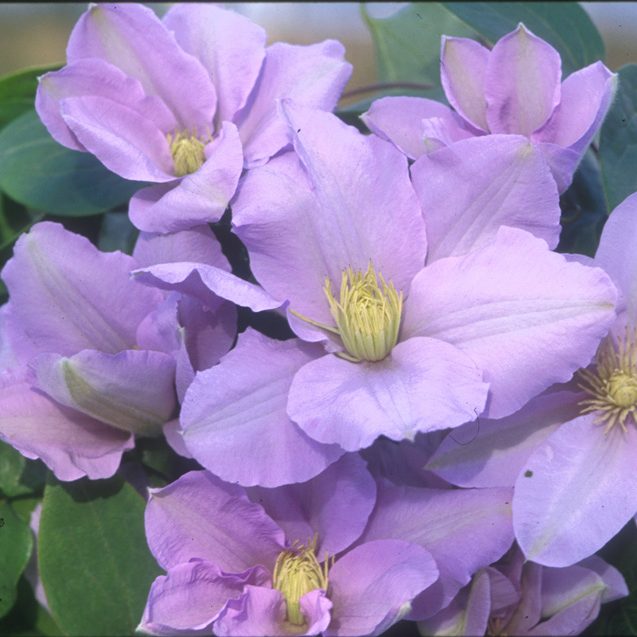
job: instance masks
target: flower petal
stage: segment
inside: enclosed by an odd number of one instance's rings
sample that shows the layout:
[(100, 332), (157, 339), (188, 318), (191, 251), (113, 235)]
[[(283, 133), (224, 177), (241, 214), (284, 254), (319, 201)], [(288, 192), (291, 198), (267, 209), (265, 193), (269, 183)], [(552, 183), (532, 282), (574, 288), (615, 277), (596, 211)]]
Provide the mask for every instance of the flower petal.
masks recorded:
[[(420, 335), (447, 341), (466, 352), (485, 373), (485, 381), (490, 382), (490, 398), (483, 416), (498, 419), (513, 413), (533, 397), (554, 383), (568, 381), (576, 370), (588, 364), (614, 318), (615, 288), (603, 270), (568, 261), (563, 256), (549, 251), (545, 242), (520, 229), (500, 227), (493, 243), (464, 256), (442, 259), (423, 269), (412, 282), (402, 325), (402, 338)], [(577, 338), (565, 337), (577, 333)]]
[(560, 101), (561, 60), (558, 52), (549, 44), (525, 28), (523, 24), (519, 24), (516, 30), (502, 37), (495, 45), (490, 54), (487, 66), (485, 81), (485, 94), (487, 102), (487, 119), (491, 133), (508, 133), (529, 135), (541, 127), (549, 118)]
[(237, 345), (218, 365), (198, 374), (186, 393), (181, 416), (184, 441), (191, 454), (206, 468), (227, 481), (249, 486), (259, 485), (269, 487), (308, 480), (322, 471), (342, 455), (343, 450), (335, 445), (321, 445), (310, 438), (291, 422), (285, 411), (289, 387), (293, 376), (300, 367), (320, 354), (320, 349), (296, 340), (283, 342), (268, 338), (249, 328), (240, 338)]
[(288, 403), (288, 415), (312, 438), (325, 443), (336, 443), (348, 451), (355, 451), (370, 446), (378, 436), (384, 435), (394, 440), (413, 439), (418, 432), (426, 432), (456, 426), (475, 418), (483, 409), (488, 387), (481, 379), (481, 375), (470, 359), (446, 343), (432, 339), (414, 338), (398, 344), (384, 361), (353, 363), (330, 354), (307, 364), (298, 371), (292, 383)]
[(560, 229), (560, 211), (558, 193), (551, 173), (541, 153), (524, 137), (509, 135), (491, 135), (460, 141), (420, 158), (411, 168), (412, 180), (423, 209), (429, 246), (428, 264), (442, 257), (464, 254), (493, 240), (499, 226), (506, 225), (526, 230), (543, 239), (553, 248), (557, 245)]

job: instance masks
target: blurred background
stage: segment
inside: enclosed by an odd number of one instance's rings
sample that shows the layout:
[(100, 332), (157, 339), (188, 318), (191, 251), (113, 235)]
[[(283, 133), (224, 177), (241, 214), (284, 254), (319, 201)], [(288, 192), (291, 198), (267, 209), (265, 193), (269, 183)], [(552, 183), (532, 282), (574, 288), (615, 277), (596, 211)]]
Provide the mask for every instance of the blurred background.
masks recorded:
[[(359, 3), (351, 2), (331, 3), (245, 2), (229, 4), (234, 9), (265, 27), (271, 42), (279, 40), (302, 44), (315, 42), (329, 37), (338, 39), (346, 45), (348, 59), (354, 66), (354, 72), (347, 91), (376, 82), (376, 69), (371, 37), (361, 17)], [(69, 33), (80, 14), (86, 9), (87, 3), (0, 3), (0, 76), (25, 67), (65, 62), (65, 48)], [(612, 71), (629, 62), (637, 63), (637, 2), (582, 2), (583, 6), (601, 33), (607, 52), (606, 62)], [(390, 15), (407, 3), (374, 2), (366, 5), (370, 15), (380, 18)], [(171, 3), (146, 3), (161, 15), (168, 9)]]

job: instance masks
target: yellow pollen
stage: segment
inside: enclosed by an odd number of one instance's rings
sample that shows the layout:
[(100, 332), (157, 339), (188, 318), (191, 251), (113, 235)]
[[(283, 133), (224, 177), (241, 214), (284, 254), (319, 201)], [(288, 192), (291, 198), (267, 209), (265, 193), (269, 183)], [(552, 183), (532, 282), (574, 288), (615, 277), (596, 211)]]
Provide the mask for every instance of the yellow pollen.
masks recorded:
[(596, 424), (605, 424), (605, 434), (618, 424), (623, 431), (627, 430), (626, 424), (629, 417), (637, 424), (637, 331), (636, 327), (630, 333), (627, 327), (625, 334), (615, 343), (610, 335), (600, 347), (595, 362), (595, 371), (588, 369), (578, 371), (580, 379), (579, 387), (587, 393), (588, 397), (580, 403), (583, 413), (596, 412)]
[(290, 549), (282, 551), (277, 558), (274, 569), (273, 578), (273, 587), (281, 592), (286, 602), (287, 620), (291, 623), (298, 626), (304, 625), (306, 621), (300, 607), (300, 600), (303, 595), (317, 589), (327, 590), (328, 584), (328, 571), (333, 563), (333, 559), (327, 558), (321, 566), (316, 557), (317, 536), (315, 535), (311, 542), (306, 546), (295, 542)]
[(173, 160), (175, 175), (181, 177), (195, 172), (202, 166), (205, 161), (204, 149), (206, 142), (195, 135), (185, 131), (174, 134), (168, 134), (167, 138)]

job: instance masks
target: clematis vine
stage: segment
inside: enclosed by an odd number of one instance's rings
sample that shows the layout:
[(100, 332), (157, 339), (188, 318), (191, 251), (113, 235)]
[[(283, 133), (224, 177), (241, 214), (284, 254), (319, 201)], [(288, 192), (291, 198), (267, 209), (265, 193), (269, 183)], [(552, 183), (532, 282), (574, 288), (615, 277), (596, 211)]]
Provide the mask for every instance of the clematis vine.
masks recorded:
[(548, 43), (535, 35), (520, 23), (516, 29), (500, 38), (490, 50), (472, 39), (443, 36), (441, 47), (441, 84), (452, 109), (434, 100), (412, 97), (387, 97), (376, 100), (362, 118), (373, 132), (391, 141), (412, 159), (473, 136), (509, 134), (524, 135), (540, 150), (550, 165), (560, 192), (569, 186), (576, 168), (591, 141), (600, 127), (613, 99), (617, 83), (617, 75), (598, 62), (574, 72), (561, 83), (561, 59), (559, 53)]
[(376, 499), (376, 485), (361, 459), (350, 453), (312, 481), (276, 489), (245, 489), (224, 483), (205, 471), (191, 472), (161, 490), (152, 490), (146, 513), (147, 539), (152, 552), (167, 574), (154, 580), (139, 629), (154, 635), (196, 630), (217, 635), (378, 635), (403, 616), (413, 598), (437, 580), (438, 569), (428, 550), (404, 540), (388, 539), (354, 544), (363, 531)]
[(631, 195), (612, 212), (604, 228), (594, 262), (610, 273), (620, 292), (617, 318), (590, 366), (579, 370), (571, 384), (553, 387), (510, 418), (480, 421), (480, 432), (456, 431), (456, 441), (447, 438), (427, 464), (428, 469), (459, 486), (494, 486), (515, 485), (513, 510), (516, 538), (527, 559), (549, 566), (569, 566), (594, 553), (615, 535), (637, 512), (637, 480), (634, 469), (634, 460), (637, 453), (637, 301), (635, 243), (637, 236), (637, 195)]
[(351, 66), (343, 60), (343, 45), (330, 39), (307, 47), (277, 43), (265, 48), (266, 33), (260, 27), (232, 11), (208, 4), (177, 4), (160, 20), (150, 9), (138, 4), (92, 4), (75, 25), (67, 46), (67, 66), (40, 78), (35, 108), (54, 139), (68, 148), (93, 153), (106, 167), (125, 178), (156, 184), (139, 190), (130, 201), (130, 220), (144, 232), (169, 232), (219, 220), (236, 188), (243, 169), (264, 163), (288, 143), (285, 127), (277, 115), (276, 100), (287, 96), (317, 108), (332, 110), (351, 73)]

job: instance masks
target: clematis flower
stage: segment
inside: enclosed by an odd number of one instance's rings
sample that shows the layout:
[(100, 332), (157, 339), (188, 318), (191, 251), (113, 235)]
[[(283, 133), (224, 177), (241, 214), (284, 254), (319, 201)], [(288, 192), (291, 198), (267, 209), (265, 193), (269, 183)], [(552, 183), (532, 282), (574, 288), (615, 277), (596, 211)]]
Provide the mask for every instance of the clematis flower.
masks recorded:
[[(159, 435), (176, 408), (175, 373), (176, 366), (184, 376), (213, 363), (232, 345), (236, 323), (234, 308), (227, 302), (206, 308), (176, 294), (172, 295), (140, 285), (130, 278), (130, 271), (154, 256), (166, 260), (181, 250), (204, 254), (209, 263), (230, 269), (209, 228), (201, 228), (137, 244), (136, 258), (118, 252), (102, 253), (86, 239), (65, 230), (60, 224), (39, 223), (17, 241), (13, 255), (1, 273), (11, 298), (3, 310), (4, 377), (0, 391), (0, 438), (30, 458), (41, 458), (61, 480), (73, 480), (83, 476), (102, 478), (112, 475), (119, 465), (122, 453), (133, 446), (133, 435)], [(179, 351), (181, 363), (174, 363)]]
[(81, 17), (72, 31), (67, 48), (67, 64), (63, 69), (41, 76), (36, 99), (36, 110), (53, 137), (67, 148), (93, 153), (107, 168), (127, 179), (156, 184), (138, 191), (130, 203), (129, 217), (139, 229), (151, 232), (171, 232), (220, 219), (235, 191), (242, 170), (263, 163), (288, 143), (285, 126), (277, 117), (276, 100), (287, 96), (317, 108), (332, 109), (351, 73), (351, 65), (343, 61), (343, 45), (330, 39), (307, 47), (278, 43), (266, 48), (264, 30), (236, 13), (208, 4), (185, 4), (173, 6), (160, 21), (151, 10), (139, 4), (91, 5)]
[(515, 484), (513, 511), (516, 537), (527, 559), (549, 566), (569, 566), (594, 553), (616, 534), (637, 512), (637, 481), (633, 464), (637, 453), (637, 290), (635, 286), (637, 267), (634, 246), (637, 235), (637, 195), (631, 195), (613, 211), (606, 223), (594, 261), (611, 275), (620, 292), (619, 314), (590, 366), (579, 371), (571, 384), (554, 387), (508, 418), (480, 422), (479, 431), (460, 430), (455, 433), (456, 442), (447, 438), (428, 463), (426, 467), (450, 482), (462, 486), (502, 486)]
[(521, 552), (516, 546), (503, 560), (478, 572), (473, 578), (471, 584), (461, 591), (446, 609), (417, 625), (422, 636), (454, 635), (470, 637), (480, 635), (529, 635), (556, 636), (581, 634), (598, 616), (601, 604), (625, 597), (628, 593), (624, 579), (616, 569), (597, 556), (592, 556), (575, 565), (563, 568), (544, 567), (532, 562), (525, 562)]
[(154, 634), (173, 634), (187, 630), (219, 635), (377, 635), (403, 616), (411, 600), (434, 582), (439, 574), (432, 556), (419, 545), (396, 539), (371, 541), (351, 547), (362, 532), (375, 502), (375, 484), (359, 457), (348, 454), (311, 482), (275, 489), (253, 489), (247, 494), (242, 487), (227, 485), (205, 471), (191, 472), (161, 490), (152, 490), (146, 513), (146, 531), (150, 550), (167, 573), (153, 582), (139, 629)]
[(362, 118), (373, 133), (393, 142), (412, 159), (469, 137), (499, 134), (524, 135), (542, 152), (551, 167), (560, 192), (570, 185), (573, 174), (587, 147), (600, 127), (613, 99), (617, 83), (617, 75), (598, 62), (576, 71), (561, 82), (561, 60), (558, 52), (548, 43), (535, 35), (521, 23), (515, 30), (499, 39), (491, 50), (470, 39), (443, 36), (441, 48), (441, 83), (451, 108), (429, 99), (410, 97), (387, 97), (376, 100)]

